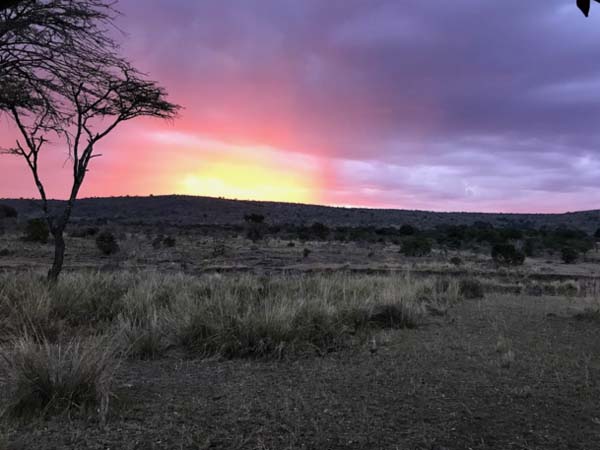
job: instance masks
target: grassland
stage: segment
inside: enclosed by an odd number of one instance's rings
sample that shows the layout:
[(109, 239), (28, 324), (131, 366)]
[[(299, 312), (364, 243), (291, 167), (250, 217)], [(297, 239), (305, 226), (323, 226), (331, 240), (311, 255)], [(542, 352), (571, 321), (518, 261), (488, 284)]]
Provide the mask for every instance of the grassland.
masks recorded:
[[(92, 239), (69, 237), (66, 272), (55, 287), (42, 281), (53, 247), (20, 241), (14, 231), (0, 236), (0, 248), (9, 250), (0, 260), (0, 411), (0, 448), (5, 449), (210, 449), (595, 449), (600, 441), (600, 282), (597, 277), (598, 255), (592, 251), (579, 264), (563, 265), (556, 257), (530, 258), (519, 268), (497, 268), (486, 254), (464, 251), (413, 258), (401, 256), (395, 244), (269, 239), (253, 243), (242, 236), (202, 235), (199, 231), (116, 226), (121, 252), (101, 257)], [(158, 232), (176, 238), (175, 247), (152, 246)], [(458, 254), (463, 262), (459, 267), (449, 261)]]

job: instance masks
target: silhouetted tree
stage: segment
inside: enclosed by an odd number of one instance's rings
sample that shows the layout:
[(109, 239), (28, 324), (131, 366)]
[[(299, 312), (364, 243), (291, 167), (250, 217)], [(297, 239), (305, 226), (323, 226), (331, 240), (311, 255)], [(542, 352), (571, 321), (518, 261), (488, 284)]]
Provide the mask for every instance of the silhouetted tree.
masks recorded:
[[(111, 0), (21, 0), (2, 4), (0, 11), (0, 112), (6, 112), (22, 134), (15, 147), (3, 151), (23, 158), (32, 174), (42, 201), (42, 210), (55, 244), (54, 262), (48, 274), (49, 280), (56, 281), (62, 269), (65, 247), (63, 235), (91, 160), (99, 155), (96, 151), (96, 144), (123, 122), (141, 116), (148, 116), (166, 119), (175, 117), (179, 107), (167, 101), (164, 89), (147, 79), (126, 60), (118, 55), (118, 46), (108, 33), (113, 21), (115, 11)], [(50, 211), (39, 165), (40, 155), (51, 137), (62, 140), (68, 152), (72, 166), (72, 186), (64, 209), (58, 215)]]
[[(590, 5), (591, 7), (591, 0), (577, 0), (577, 5), (586, 17), (589, 15)], [(600, 3), (600, 0), (594, 0), (598, 3)]]

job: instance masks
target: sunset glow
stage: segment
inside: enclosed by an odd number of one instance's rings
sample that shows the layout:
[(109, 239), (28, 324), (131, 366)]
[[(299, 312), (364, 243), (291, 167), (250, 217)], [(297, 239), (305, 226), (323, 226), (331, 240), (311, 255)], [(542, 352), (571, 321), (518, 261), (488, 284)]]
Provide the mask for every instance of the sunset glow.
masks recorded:
[[(558, 212), (598, 208), (600, 200), (600, 132), (594, 119), (600, 116), (598, 43), (600, 39), (600, 13), (583, 21), (580, 10), (562, 0), (550, 0), (543, 5), (517, 0), (498, 2), (421, 2), (329, 0), (221, 2), (182, 0), (150, 0), (142, 7), (135, 1), (119, 1), (122, 52), (142, 71), (165, 87), (171, 101), (184, 107), (175, 121), (137, 119), (119, 127), (97, 146), (103, 157), (93, 161), (80, 196), (183, 194), (338, 205), (457, 211)], [(0, 197), (39, 197), (24, 161), (0, 155)], [(64, 199), (70, 189), (66, 149), (57, 142), (40, 159), (49, 196)], [(0, 117), (0, 147), (13, 147), (19, 134), (6, 116)]]
[(196, 172), (185, 174), (176, 192), (182, 194), (211, 196), (250, 200), (268, 200), (301, 203), (310, 203), (316, 201), (316, 196), (313, 190), (313, 182), (309, 179), (305, 179), (284, 168), (263, 166), (247, 161), (217, 161), (202, 165), (204, 166)]

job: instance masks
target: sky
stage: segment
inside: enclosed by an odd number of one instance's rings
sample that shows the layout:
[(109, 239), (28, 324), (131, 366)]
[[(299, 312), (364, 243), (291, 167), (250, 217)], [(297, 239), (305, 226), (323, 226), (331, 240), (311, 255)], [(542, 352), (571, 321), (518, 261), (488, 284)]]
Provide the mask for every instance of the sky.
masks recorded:
[[(171, 100), (183, 106), (180, 117), (170, 122), (142, 118), (123, 124), (97, 146), (103, 157), (94, 159), (80, 196), (183, 194), (334, 205), (447, 211), (520, 212), (560, 212), (600, 208), (600, 5), (594, 4), (587, 20), (570, 0), (528, 2), (521, 0), (237, 0), (123, 0), (119, 1), (122, 54), (168, 90)], [(56, 141), (43, 152), (43, 180), (51, 197), (64, 199), (71, 187), (65, 148)], [(5, 155), (0, 156), (0, 197), (36, 197), (35, 187), (23, 160)], [(0, 117), (0, 146), (12, 146), (17, 135), (8, 118)]]

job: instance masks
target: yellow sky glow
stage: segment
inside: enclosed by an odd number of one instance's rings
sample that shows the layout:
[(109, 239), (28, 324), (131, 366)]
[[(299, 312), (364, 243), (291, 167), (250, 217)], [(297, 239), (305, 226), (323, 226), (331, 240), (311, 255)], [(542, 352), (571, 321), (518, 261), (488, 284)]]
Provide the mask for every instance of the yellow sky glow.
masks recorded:
[(205, 164), (199, 170), (186, 173), (181, 180), (180, 191), (185, 194), (248, 200), (264, 200), (290, 202), (307, 203), (314, 201), (315, 197), (312, 183), (310, 177), (277, 167), (245, 161), (236, 161), (220, 160)]

